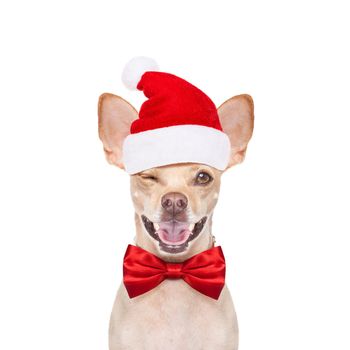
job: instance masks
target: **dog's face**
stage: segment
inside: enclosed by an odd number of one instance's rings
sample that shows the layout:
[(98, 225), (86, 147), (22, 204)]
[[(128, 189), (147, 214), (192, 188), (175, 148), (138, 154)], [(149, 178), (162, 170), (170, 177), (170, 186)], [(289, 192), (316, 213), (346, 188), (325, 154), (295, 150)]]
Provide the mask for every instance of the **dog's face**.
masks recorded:
[(141, 227), (139, 234), (138, 241), (153, 251), (157, 251), (158, 255), (168, 255), (177, 254), (184, 256), (194, 243), (198, 246), (207, 245), (210, 239), (208, 227), (211, 222), (211, 217), (218, 198), (220, 186), (220, 180), (222, 172), (207, 165), (189, 163), (164, 166), (146, 170), (131, 176), (131, 193), (138, 222)]
[[(131, 175), (131, 194), (135, 209), (136, 233), (136, 243), (143, 248), (152, 252), (157, 255), (170, 261), (180, 261), (187, 257), (209, 248), (211, 244), (211, 224), (212, 214), (217, 201), (220, 187), (220, 179), (223, 172), (204, 164), (188, 163), (160, 166)], [(129, 103), (117, 96), (110, 94), (102, 94), (99, 101), (99, 135), (103, 143), (107, 161), (123, 169), (122, 152), (123, 141), (129, 133), (131, 123), (138, 118), (138, 113)], [(239, 95), (228, 100), (217, 109), (223, 131), (228, 135), (231, 145), (231, 156), (227, 169), (243, 161), (245, 156), (248, 143), (252, 135), (254, 120), (252, 98), (248, 95)]]

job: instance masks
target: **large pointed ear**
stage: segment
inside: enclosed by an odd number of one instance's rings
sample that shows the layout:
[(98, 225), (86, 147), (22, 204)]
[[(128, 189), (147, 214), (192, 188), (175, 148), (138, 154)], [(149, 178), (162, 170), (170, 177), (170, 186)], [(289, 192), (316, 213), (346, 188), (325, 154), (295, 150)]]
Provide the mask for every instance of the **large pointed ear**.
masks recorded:
[(98, 106), (98, 128), (99, 136), (103, 144), (105, 155), (108, 162), (124, 169), (124, 166), (122, 160), (122, 147), (124, 139), (129, 135), (131, 123), (138, 118), (138, 114), (135, 108), (133, 107), (126, 101), (120, 97), (109, 93), (105, 93), (100, 96)]
[(228, 166), (226, 167), (228, 168), (236, 164), (241, 163), (244, 159), (248, 143), (253, 133), (254, 119), (254, 107), (252, 97), (245, 94), (233, 97), (222, 104), (218, 109), (219, 119), (224, 132), (228, 135), (231, 143), (231, 154)]

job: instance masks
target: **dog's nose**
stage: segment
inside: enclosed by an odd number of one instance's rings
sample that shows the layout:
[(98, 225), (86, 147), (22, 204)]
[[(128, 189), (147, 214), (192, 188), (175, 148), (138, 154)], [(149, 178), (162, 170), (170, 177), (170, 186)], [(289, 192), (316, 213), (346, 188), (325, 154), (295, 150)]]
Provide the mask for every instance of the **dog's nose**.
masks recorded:
[(177, 214), (187, 208), (188, 201), (186, 197), (186, 196), (180, 193), (175, 192), (171, 192), (164, 195), (161, 199), (161, 204), (164, 209), (168, 212), (172, 213), (173, 215)]

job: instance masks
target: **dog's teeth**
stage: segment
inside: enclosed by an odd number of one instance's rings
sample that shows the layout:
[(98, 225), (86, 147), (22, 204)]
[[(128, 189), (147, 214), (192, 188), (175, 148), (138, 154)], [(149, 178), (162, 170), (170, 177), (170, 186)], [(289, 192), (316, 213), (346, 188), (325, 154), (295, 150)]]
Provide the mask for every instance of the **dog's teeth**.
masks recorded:
[(189, 227), (189, 229), (191, 232), (194, 228), (195, 224), (192, 223)]
[(159, 230), (160, 227), (159, 224), (155, 223), (153, 223), (154, 227), (156, 231)]

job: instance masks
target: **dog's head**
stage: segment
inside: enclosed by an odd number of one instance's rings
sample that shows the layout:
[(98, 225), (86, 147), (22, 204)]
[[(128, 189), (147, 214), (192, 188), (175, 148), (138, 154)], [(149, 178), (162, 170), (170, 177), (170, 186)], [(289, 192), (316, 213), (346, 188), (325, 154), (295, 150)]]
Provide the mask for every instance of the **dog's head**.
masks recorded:
[[(143, 248), (169, 261), (179, 261), (192, 255), (209, 248), (212, 242), (211, 229), (212, 214), (218, 198), (220, 187), (220, 179), (223, 172), (205, 164), (189, 163), (181, 163), (152, 168), (131, 175), (131, 194), (135, 209), (135, 214), (137, 229), (136, 243)], [(102, 94), (99, 101), (99, 135), (102, 140), (107, 161), (123, 169), (122, 150), (123, 140), (129, 135), (131, 123), (138, 118), (138, 113), (130, 104), (120, 97), (110, 94)], [(239, 95), (228, 100), (217, 109), (223, 131), (228, 135), (231, 143), (231, 154), (227, 169), (236, 164), (241, 163), (244, 159), (248, 143), (252, 135), (254, 122), (253, 103), (252, 98), (248, 95)]]

